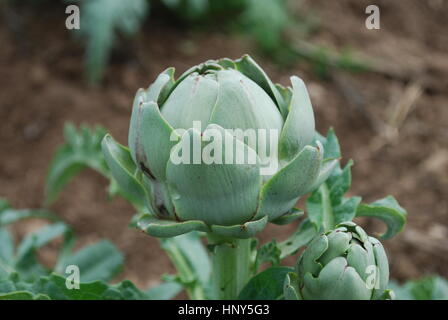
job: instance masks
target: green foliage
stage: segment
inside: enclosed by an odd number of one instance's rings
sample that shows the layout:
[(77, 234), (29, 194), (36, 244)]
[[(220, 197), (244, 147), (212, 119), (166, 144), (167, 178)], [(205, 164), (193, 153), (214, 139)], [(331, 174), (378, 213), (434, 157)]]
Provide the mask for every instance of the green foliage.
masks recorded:
[[(51, 164), (47, 181), (47, 202), (55, 200), (62, 189), (77, 173), (88, 168), (95, 170), (110, 180), (114, 193), (122, 195), (140, 212), (135, 215), (136, 221), (144, 210), (142, 204), (133, 196), (121, 191), (112, 178), (101, 149), (101, 140), (105, 134), (104, 130), (100, 127), (90, 128), (82, 125), (78, 130), (72, 124), (67, 124), (64, 131), (66, 141), (57, 152)], [(161, 243), (162, 248), (166, 250), (179, 273), (167, 282), (161, 284), (161, 292), (150, 289), (150, 296), (155, 297), (159, 296), (163, 299), (171, 295), (177, 295), (180, 285), (184, 287), (194, 296), (205, 297), (204, 290), (208, 285), (211, 269), (208, 254), (203, 246), (197, 233), (191, 233), (184, 236), (164, 239)], [(64, 265), (69, 265), (71, 260), (76, 259), (82, 262), (85, 257), (88, 262), (91, 255), (101, 255), (107, 260), (102, 263), (108, 264), (107, 254), (93, 244), (91, 248), (87, 247), (72, 257), (68, 249), (74, 242), (68, 238), (66, 248), (62, 250), (60, 261), (56, 270), (64, 270)], [(94, 267), (88, 274), (88, 279), (95, 279), (99, 275)], [(110, 261), (119, 261), (119, 257), (111, 258)], [(77, 170), (70, 170), (73, 166)], [(115, 270), (111, 267), (110, 271)], [(103, 272), (103, 276), (107, 274)]]
[(178, 12), (184, 18), (187, 20), (194, 20), (199, 19), (203, 17), (207, 14), (210, 5), (209, 0), (161, 0), (165, 5), (172, 10)]
[(284, 241), (278, 244), (281, 253), (280, 258), (282, 259), (290, 255), (294, 254), (301, 248), (310, 242), (317, 233), (317, 232), (313, 225), (309, 219), (304, 219), (300, 224), (296, 232), (294, 233)]
[(288, 11), (285, 0), (247, 0), (246, 8), (241, 17), (241, 24), (246, 32), (252, 37), (260, 48), (266, 52), (273, 52), (281, 48), (284, 49), (285, 42), (283, 36), (284, 30), (292, 24), (292, 18)]
[(44, 209), (13, 209), (10, 205), (7, 200), (0, 198), (0, 227), (5, 226), (20, 220), (30, 218), (37, 218), (46, 219), (52, 221), (56, 221), (61, 220), (57, 216), (50, 212)]
[(396, 300), (448, 300), (448, 281), (442, 277), (436, 276), (428, 276), (416, 280), (412, 280), (405, 283), (406, 284), (401, 285), (394, 281), (391, 281), (390, 286), (393, 290), (396, 295)]
[[(0, 199), (0, 301), (9, 299), (20, 300), (61, 299), (149, 299), (148, 295), (140, 291), (130, 281), (124, 281), (115, 285), (109, 285), (102, 281), (109, 281), (121, 270), (123, 263), (123, 256), (111, 242), (104, 240), (85, 247), (73, 253), (74, 237), (71, 228), (57, 219), (55, 215), (47, 211), (30, 209), (18, 210), (11, 208), (7, 201)], [(47, 225), (25, 236), (16, 247), (13, 238), (6, 227), (10, 224), (28, 218), (49, 219), (56, 222)], [(37, 255), (39, 249), (57, 238), (62, 238), (63, 242), (55, 268), (51, 270), (43, 266), (39, 261)], [(73, 290), (67, 289), (65, 274), (67, 265), (76, 265), (80, 271), (80, 289)], [(165, 293), (165, 297), (171, 295), (169, 291)]]
[(87, 39), (86, 58), (86, 66), (89, 82), (97, 83), (101, 79), (104, 69), (108, 62), (109, 56), (118, 32), (126, 36), (134, 35), (139, 29), (144, 18), (149, 10), (149, 2), (146, 0), (129, 0), (125, 1), (119, 0), (93, 0), (83, 1), (77, 0), (81, 5), (80, 11), (81, 21), (80, 33)]
[[(357, 207), (361, 200), (361, 197), (344, 197), (344, 195), (349, 189), (351, 185), (351, 171), (352, 161), (349, 161), (343, 170), (338, 164), (326, 182), (322, 184), (319, 188), (312, 193), (305, 203), (310, 221), (315, 225), (316, 229), (324, 228), (325, 230), (329, 230), (337, 224), (344, 221), (351, 221), (355, 216)], [(319, 137), (324, 148), (324, 159), (330, 159), (341, 158), (341, 153), (339, 143), (334, 131), (330, 129), (326, 138)]]
[[(330, 230), (339, 223), (352, 220), (356, 217), (367, 216), (377, 218), (386, 223), (388, 229), (382, 238), (391, 238), (402, 229), (405, 223), (407, 213), (392, 196), (387, 196), (386, 198), (378, 200), (370, 204), (361, 204), (361, 197), (344, 197), (351, 185), (351, 167), (353, 163), (351, 159), (343, 169), (339, 165), (333, 171), (329, 178), (316, 190), (312, 192), (306, 203), (309, 218), (317, 230), (323, 229)], [(340, 158), (341, 154), (338, 140), (333, 130), (330, 129), (326, 138), (319, 135), (318, 137), (324, 148), (325, 152), (324, 159)]]
[(15, 273), (0, 281), (0, 299), (11, 300), (80, 300), (137, 300), (146, 299), (147, 297), (144, 293), (140, 291), (129, 281), (124, 281), (115, 285), (109, 285), (104, 282), (98, 281), (87, 283), (81, 283), (79, 289), (68, 289), (66, 285), (66, 279), (63, 277), (54, 273), (47, 276), (38, 277), (33, 281), (24, 281), (19, 274)]
[(200, 235), (196, 232), (192, 232), (172, 238), (161, 239), (161, 245), (168, 255), (176, 268), (178, 273), (177, 275), (173, 280), (185, 287), (186, 289), (193, 298), (200, 299), (204, 299), (210, 289), (211, 263), (208, 254), (200, 240)]
[(118, 251), (112, 243), (106, 240), (102, 240), (102, 241), (86, 246), (68, 257), (64, 259), (63, 263), (59, 264), (60, 271), (66, 270), (66, 267), (70, 265), (77, 265), (81, 271), (82, 269), (82, 282), (89, 282), (98, 280), (107, 281), (112, 280), (115, 275), (117, 275), (123, 266), (124, 260), (122, 253)]
[(274, 241), (267, 243), (260, 247), (257, 251), (256, 257), (253, 270), (256, 272), (263, 263), (267, 262), (271, 264), (271, 266), (278, 266), (280, 263), (281, 250), (277, 244), (276, 240), (272, 240)]
[(63, 187), (78, 173), (86, 168), (90, 168), (106, 175), (108, 174), (108, 168), (104, 160), (101, 149), (101, 140), (106, 133), (105, 129), (98, 126), (91, 128), (85, 125), (81, 125), (78, 131), (73, 124), (69, 123), (64, 126), (64, 134), (65, 142), (58, 150), (50, 165), (46, 181), (46, 203), (51, 204), (56, 198)]
[(239, 295), (238, 299), (243, 300), (278, 300), (283, 298), (283, 283), (285, 278), (288, 273), (293, 271), (293, 268), (287, 267), (272, 267), (260, 273), (253, 277), (243, 289)]
[(356, 216), (363, 216), (375, 218), (382, 220), (388, 227), (387, 232), (381, 237), (384, 239), (388, 239), (392, 237), (403, 229), (406, 221), (407, 212), (398, 203), (392, 196), (388, 196), (384, 198), (376, 201), (369, 204), (363, 204), (359, 205), (357, 209)]

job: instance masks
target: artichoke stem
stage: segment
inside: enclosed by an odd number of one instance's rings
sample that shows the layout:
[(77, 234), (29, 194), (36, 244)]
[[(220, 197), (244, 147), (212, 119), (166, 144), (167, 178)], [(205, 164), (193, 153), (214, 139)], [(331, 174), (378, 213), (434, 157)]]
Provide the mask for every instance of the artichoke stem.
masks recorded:
[(222, 300), (237, 299), (239, 294), (250, 278), (251, 274), (251, 239), (226, 239), (217, 237), (214, 235), (209, 234), (208, 239), (211, 246), (213, 270), (212, 280), (215, 298)]

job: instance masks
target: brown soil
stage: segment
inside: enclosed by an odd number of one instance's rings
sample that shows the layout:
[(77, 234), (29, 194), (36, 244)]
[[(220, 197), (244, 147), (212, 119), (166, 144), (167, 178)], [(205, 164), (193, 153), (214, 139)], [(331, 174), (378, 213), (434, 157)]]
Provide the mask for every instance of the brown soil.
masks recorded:
[[(307, 84), (315, 109), (318, 129), (323, 132), (333, 125), (341, 141), (345, 161), (351, 158), (355, 161), (352, 193), (361, 195), (365, 201), (371, 201), (392, 193), (409, 212), (407, 229), (392, 240), (385, 241), (394, 278), (403, 279), (436, 272), (447, 277), (448, 247), (448, 92), (448, 33), (443, 31), (448, 17), (448, 3), (444, 1), (376, 1), (381, 9), (381, 30), (367, 30), (364, 26), (366, 1), (318, 1), (303, 1), (305, 8), (320, 18), (320, 28), (309, 41), (339, 49), (348, 47), (382, 61), (408, 76), (387, 72), (354, 74), (334, 71), (330, 80), (319, 79), (307, 64), (299, 62), (287, 70), (280, 70), (265, 59), (257, 58), (274, 80), (286, 85), (291, 74), (300, 75)], [(120, 142), (126, 142), (131, 103), (136, 89), (147, 86), (166, 67), (175, 66), (179, 73), (190, 66), (211, 58), (228, 57), (235, 58), (254, 50), (243, 38), (215, 33), (191, 33), (168, 27), (162, 23), (149, 22), (135, 40), (122, 41), (114, 54), (102, 87), (88, 87), (83, 78), (83, 50), (65, 29), (63, 9), (59, 8), (36, 17), (27, 9), (21, 9), (23, 34), (4, 20), (0, 21), (0, 151), (0, 196), (8, 198), (17, 208), (41, 207), (44, 196), (44, 185), (47, 168), (58, 145), (63, 142), (62, 129), (65, 122), (101, 124)], [(123, 276), (143, 287), (156, 283), (161, 275), (174, 270), (158, 245), (158, 241), (126, 227), (134, 211), (122, 198), (107, 202), (106, 194), (107, 181), (96, 173), (87, 170), (71, 182), (51, 209), (73, 226), (77, 233), (80, 245), (109, 237), (126, 255), (126, 265)], [(283, 227), (269, 226), (260, 236), (265, 242), (273, 237), (281, 239), (297, 225)], [(388, 123), (393, 119), (394, 109), (411, 108), (397, 133)], [(381, 223), (361, 220), (370, 232), (382, 231)]]

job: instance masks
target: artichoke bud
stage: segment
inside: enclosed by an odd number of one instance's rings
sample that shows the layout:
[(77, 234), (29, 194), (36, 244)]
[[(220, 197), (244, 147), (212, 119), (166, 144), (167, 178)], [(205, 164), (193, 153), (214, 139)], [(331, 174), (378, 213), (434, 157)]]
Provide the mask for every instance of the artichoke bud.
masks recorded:
[[(150, 213), (156, 213), (156, 218), (163, 220), (158, 227), (153, 217), (145, 219), (145, 227), (148, 233), (176, 235), (176, 227), (174, 223), (183, 224), (178, 230), (189, 230), (193, 228), (204, 230), (220, 230), (228, 235), (235, 231), (238, 236), (245, 236), (243, 230), (259, 231), (267, 221), (285, 220), (283, 216), (290, 215), (298, 198), (323, 181), (331, 174), (331, 169), (322, 167), (323, 149), (312, 146), (315, 135), (314, 115), (305, 85), (298, 77), (291, 77), (292, 89), (273, 84), (264, 71), (247, 55), (237, 60), (223, 59), (216, 61), (211, 60), (187, 70), (178, 79), (174, 80), (174, 69), (170, 68), (161, 73), (148, 89), (139, 89), (134, 100), (128, 139), (130, 155), (137, 169), (146, 179), (142, 185), (151, 200)], [(124, 176), (118, 172), (113, 172), (120, 166), (109, 164), (113, 175)], [(115, 158), (109, 157), (108, 162)], [(129, 183), (121, 186), (126, 188)]]
[(296, 266), (296, 275), (288, 278), (285, 284), (285, 295), (291, 296), (293, 290), (299, 299), (310, 300), (360, 300), (381, 299), (388, 295), (387, 287), (389, 279), (389, 269), (387, 257), (383, 247), (377, 239), (368, 236), (363, 229), (352, 222), (345, 222), (337, 225), (335, 229), (315, 237), (300, 256)]

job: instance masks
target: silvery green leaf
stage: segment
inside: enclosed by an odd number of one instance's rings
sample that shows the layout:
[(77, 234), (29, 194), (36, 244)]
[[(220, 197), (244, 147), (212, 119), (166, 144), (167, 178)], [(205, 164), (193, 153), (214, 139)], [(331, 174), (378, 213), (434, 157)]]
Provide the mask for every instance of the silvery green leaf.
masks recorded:
[[(167, 179), (177, 216), (180, 220), (200, 220), (210, 225), (232, 226), (249, 221), (256, 213), (259, 191), (261, 187), (261, 180), (259, 170), (258, 160), (253, 164), (247, 163), (237, 164), (237, 154), (256, 154), (249, 147), (218, 126), (214, 125), (208, 128), (217, 130), (214, 142), (220, 143), (223, 151), (221, 155), (216, 155), (216, 160), (209, 164), (202, 161), (194, 165), (194, 145), (204, 146), (200, 132), (190, 129), (185, 132), (181, 140), (173, 150), (173, 154), (179, 154), (183, 147), (193, 151), (188, 159), (189, 165), (184, 161), (176, 164), (170, 159), (167, 166)], [(227, 145), (222, 142), (228, 138), (236, 149), (231, 155), (230, 164), (226, 158), (228, 150)]]
[(289, 163), (281, 169), (263, 186), (261, 194), (260, 205), (258, 215), (261, 216), (268, 215), (271, 221), (292, 209), (300, 196), (304, 194), (314, 182), (318, 175), (319, 170), (322, 157), (321, 151), (317, 148), (307, 146)]
[[(258, 152), (259, 148), (258, 142), (265, 143), (261, 146), (267, 151), (267, 155), (274, 151), (269, 148), (273, 144), (277, 145), (278, 141), (271, 141), (271, 132), (274, 131), (278, 137), (282, 129), (283, 123), (282, 117), (275, 104), (265, 91), (253, 81), (242, 74), (234, 70), (225, 70), (217, 72), (217, 77), (219, 85), (218, 97), (210, 119), (210, 123), (215, 123), (226, 129), (256, 130), (263, 129), (266, 133), (266, 139), (259, 141), (255, 141), (250, 139), (246, 142), (250, 147)], [(265, 160), (263, 155), (261, 161)]]
[(291, 77), (292, 87), (292, 93), (291, 104), (289, 108), (289, 112), (280, 136), (279, 150), (280, 158), (288, 161), (294, 158), (304, 147), (312, 142), (315, 134), (315, 125), (314, 114), (309, 96), (305, 84), (300, 78), (294, 76)]
[(153, 215), (145, 214), (140, 217), (137, 223), (137, 227), (141, 230), (150, 235), (156, 237), (164, 238), (175, 237), (193, 231), (203, 231), (205, 232), (209, 230), (206, 225), (202, 221), (198, 220), (192, 220), (180, 222), (176, 221), (160, 219)]
[(279, 300), (283, 298), (283, 285), (286, 275), (290, 272), (294, 270), (289, 267), (272, 267), (267, 269), (253, 277), (241, 291), (238, 300)]
[(62, 274), (63, 276), (67, 266), (74, 265), (78, 267), (80, 271), (80, 277), (82, 282), (89, 282), (98, 280), (105, 281), (112, 280), (122, 268), (124, 263), (124, 259), (123, 254), (109, 241), (103, 240), (87, 246), (86, 246), (74, 253), (65, 260), (63, 265), (61, 267)]
[(140, 104), (137, 118), (138, 125), (137, 143), (138, 148), (137, 155), (137, 162), (139, 167), (146, 175), (152, 179), (157, 179), (164, 182), (166, 178), (166, 167), (172, 149), (177, 142), (178, 136), (168, 122), (164, 118), (160, 112), (158, 105), (153, 102), (149, 102)]
[(217, 103), (219, 86), (216, 78), (212, 76), (208, 77), (196, 74), (191, 74), (179, 83), (169, 96), (161, 108), (161, 112), (166, 121), (174, 128), (180, 128), (187, 129), (193, 127), (193, 121), (200, 121), (204, 129), (208, 125), (213, 111)]
[(136, 167), (131, 157), (129, 150), (115, 141), (110, 135), (106, 135), (103, 139), (102, 146), (103, 154), (112, 175), (119, 185), (125, 196), (133, 200), (132, 202), (142, 209), (146, 204), (146, 192), (141, 182), (135, 178), (134, 173), (136, 171)]
[(289, 272), (286, 276), (285, 278), (283, 292), (284, 290), (284, 296), (285, 300), (302, 300), (301, 296), (300, 295), (300, 291), (298, 290), (299, 286), (299, 282), (297, 276), (297, 274), (293, 272)]
[[(14, 255), (14, 244), (13, 239), (11, 235), (8, 231), (8, 230), (4, 228), (0, 228), (0, 269), (2, 269), (2, 266), (6, 268), (6, 266), (8, 266), (12, 264)], [(0, 272), (0, 280), (1, 278), (1, 270)]]
[(306, 245), (316, 236), (317, 232), (312, 223), (308, 219), (304, 219), (300, 224), (296, 232), (295, 232), (285, 240), (278, 244), (280, 251), (281, 249), (281, 254), (280, 258), (282, 259), (290, 255), (294, 254), (302, 247)]
[(384, 239), (388, 239), (392, 237), (402, 230), (406, 222), (407, 213), (406, 210), (401, 207), (393, 196), (388, 196), (384, 198), (376, 201), (369, 204), (362, 204), (358, 207), (356, 212), (356, 216), (361, 217), (363, 216), (376, 218), (383, 221), (387, 226), (387, 231), (380, 237)]
[(220, 225), (212, 225), (211, 228), (213, 234), (227, 238), (247, 239), (255, 236), (255, 234), (263, 230), (266, 225), (268, 221), (267, 217), (265, 216), (257, 220), (249, 221), (239, 225), (224, 226)]
[(348, 266), (346, 261), (343, 257), (339, 257), (332, 260), (326, 265), (323, 268), (317, 277), (313, 277), (310, 273), (306, 273), (304, 277), (304, 287), (302, 291), (304, 299), (309, 300), (370, 300), (372, 291), (367, 288), (365, 283), (353, 267)]
[(65, 125), (64, 130), (65, 143), (59, 147), (50, 165), (46, 181), (45, 193), (46, 195), (46, 203), (50, 204), (55, 201), (58, 195), (65, 185), (78, 173), (86, 168), (91, 168), (107, 176), (108, 171), (107, 166), (101, 154), (101, 141), (106, 133), (105, 129), (97, 126), (92, 128), (85, 125), (81, 125), (78, 130), (73, 124), (70, 123)]
[(289, 104), (285, 100), (285, 98), (278, 89), (272, 82), (262, 68), (248, 55), (244, 55), (243, 57), (234, 61), (235, 66), (236, 64), (236, 69), (252, 80), (260, 86), (271, 98), (277, 105), (282, 115), (286, 115), (288, 108)]

